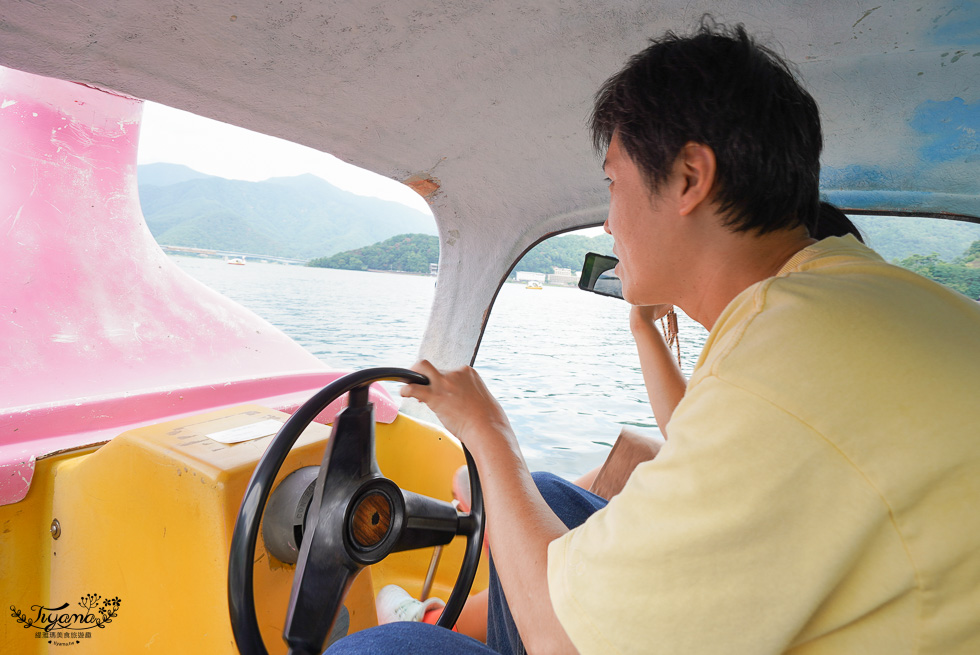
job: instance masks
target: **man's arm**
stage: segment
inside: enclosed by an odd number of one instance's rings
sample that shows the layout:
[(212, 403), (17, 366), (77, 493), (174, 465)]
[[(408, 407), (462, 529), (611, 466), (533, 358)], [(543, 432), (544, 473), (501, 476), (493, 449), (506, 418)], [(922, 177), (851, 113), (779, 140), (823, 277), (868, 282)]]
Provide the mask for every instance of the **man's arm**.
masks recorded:
[(492, 546), (495, 565), (511, 611), (527, 651), (535, 655), (543, 653), (576, 653), (575, 649), (553, 610), (548, 589), (547, 566), (548, 544), (568, 530), (545, 502), (532, 479), (509, 421), (476, 372), (470, 367), (443, 373), (423, 359), (413, 368), (430, 379), (429, 386), (407, 385), (401, 389), (402, 396), (413, 397), (426, 404), (434, 411), (446, 428), (464, 443), (471, 453), (479, 471), (488, 514), (493, 516)]
[(632, 306), (630, 314), (630, 326), (636, 345), (648, 398), (662, 435), (667, 436), (667, 427), (674, 410), (684, 395), (686, 387), (686, 381), (655, 322), (666, 314), (671, 305), (654, 305), (650, 306)]

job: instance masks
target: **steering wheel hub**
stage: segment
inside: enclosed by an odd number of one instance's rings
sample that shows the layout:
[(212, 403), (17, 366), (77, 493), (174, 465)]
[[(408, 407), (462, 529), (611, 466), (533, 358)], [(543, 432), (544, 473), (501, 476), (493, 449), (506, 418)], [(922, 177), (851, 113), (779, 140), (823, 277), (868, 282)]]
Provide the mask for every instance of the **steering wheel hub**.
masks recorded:
[(390, 532), (393, 508), (387, 495), (380, 491), (375, 490), (369, 492), (360, 498), (355, 506), (350, 524), (352, 539), (357, 546), (367, 549), (377, 546)]
[(380, 477), (371, 480), (354, 493), (350, 508), (345, 519), (345, 542), (350, 558), (363, 565), (370, 565), (381, 561), (396, 548), (399, 536), (403, 532), (404, 518), (406, 510), (403, 492), (396, 484), (386, 478)]

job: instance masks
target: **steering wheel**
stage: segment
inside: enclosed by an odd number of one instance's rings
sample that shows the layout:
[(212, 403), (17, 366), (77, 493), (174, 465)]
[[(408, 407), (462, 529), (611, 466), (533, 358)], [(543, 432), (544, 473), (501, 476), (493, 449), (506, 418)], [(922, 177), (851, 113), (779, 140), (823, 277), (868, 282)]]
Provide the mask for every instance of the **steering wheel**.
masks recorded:
[(241, 655), (268, 655), (257, 624), (253, 588), (253, 565), (260, 520), (277, 474), (293, 444), (317, 415), (332, 402), (349, 391), (348, 407), (338, 414), (320, 467), (306, 519), (283, 634), (290, 654), (321, 655), (352, 581), (364, 566), (377, 563), (393, 552), (447, 544), (457, 535), (467, 536), (464, 559), (454, 587), (437, 625), (452, 629), (473, 583), (481, 551), (484, 525), (483, 498), (476, 467), (469, 452), (464, 449), (471, 485), (471, 512), (460, 514), (452, 504), (403, 490), (380, 473), (375, 456), (373, 404), (368, 401), (370, 383), (385, 380), (428, 385), (426, 376), (401, 368), (374, 368), (352, 373), (330, 383), (301, 406), (283, 425), (258, 463), (245, 492), (232, 537), (228, 576), (228, 599), (234, 636)]

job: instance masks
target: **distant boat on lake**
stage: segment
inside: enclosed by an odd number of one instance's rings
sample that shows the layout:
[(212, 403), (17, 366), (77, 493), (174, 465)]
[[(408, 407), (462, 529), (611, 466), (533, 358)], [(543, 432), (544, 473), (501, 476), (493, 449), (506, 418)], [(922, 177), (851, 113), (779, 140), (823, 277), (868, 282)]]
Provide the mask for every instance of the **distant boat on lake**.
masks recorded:
[(227, 261), (228, 264), (235, 265), (245, 265), (245, 261), (243, 257), (236, 257)]

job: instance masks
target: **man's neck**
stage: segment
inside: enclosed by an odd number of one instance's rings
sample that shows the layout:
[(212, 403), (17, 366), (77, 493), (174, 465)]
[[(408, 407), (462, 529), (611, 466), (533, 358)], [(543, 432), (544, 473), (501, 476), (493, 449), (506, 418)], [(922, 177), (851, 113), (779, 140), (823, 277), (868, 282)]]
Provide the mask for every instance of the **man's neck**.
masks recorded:
[(710, 331), (723, 310), (736, 296), (750, 286), (777, 274), (787, 261), (804, 248), (816, 242), (808, 234), (805, 228), (800, 227), (792, 230), (782, 230), (761, 235), (755, 233), (731, 232), (716, 233), (704, 239), (688, 289), (690, 293), (676, 303), (690, 316)]

